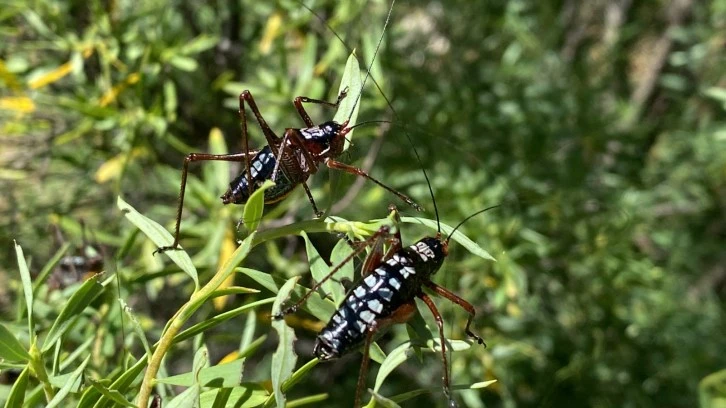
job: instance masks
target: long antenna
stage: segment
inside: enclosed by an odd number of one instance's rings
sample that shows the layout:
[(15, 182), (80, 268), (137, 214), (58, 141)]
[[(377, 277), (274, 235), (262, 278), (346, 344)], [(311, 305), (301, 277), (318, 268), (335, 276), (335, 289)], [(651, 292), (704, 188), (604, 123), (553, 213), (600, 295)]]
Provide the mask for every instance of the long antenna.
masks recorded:
[(362, 83), (360, 92), (358, 94), (352, 106), (351, 112), (348, 117), (348, 121), (352, 118), (355, 108), (360, 100), (366, 83), (368, 79), (371, 75), (371, 69), (374, 62), (378, 53), (384, 37), (387, 27), (389, 23), (393, 8), (395, 4), (395, 0), (392, 0), (384, 25), (383, 29), (380, 36), (373, 55), (370, 64), (366, 70), (366, 75)]
[(498, 204), (478, 211), (468, 216), (457, 225), (451, 232), (446, 239), (447, 244), (448, 243), (451, 237), (456, 231), (459, 227), (461, 227), (464, 223), (477, 215), (478, 215), (492, 209), (496, 208), (501, 207), (501, 204)]
[[(392, 103), (376, 80), (372, 75), (370, 71), (383, 39), (383, 34), (389, 22), (395, 0), (393, 0), (386, 19), (383, 32), (376, 47), (373, 59), (368, 69), (362, 85), (361, 90), (353, 106), (353, 110), (361, 97), (364, 86), (368, 78), (370, 78), (383, 98), (384, 98), (395, 119), (398, 119), (399, 116)], [(441, 233), (439, 213), (431, 183), (425, 168), (418, 152), (413, 142), (405, 124), (401, 125), (405, 135), (411, 146), (426, 180), (431, 197), (437, 222), (437, 231)], [(300, 0), (295, 0), (314, 15), (321, 23), (325, 25), (348, 51), (351, 52), (351, 48), (329, 24), (326, 20)], [(371, 123), (394, 123), (389, 121), (368, 121), (355, 125), (356, 126)], [(353, 111), (350, 111), (349, 119), (352, 117)]]

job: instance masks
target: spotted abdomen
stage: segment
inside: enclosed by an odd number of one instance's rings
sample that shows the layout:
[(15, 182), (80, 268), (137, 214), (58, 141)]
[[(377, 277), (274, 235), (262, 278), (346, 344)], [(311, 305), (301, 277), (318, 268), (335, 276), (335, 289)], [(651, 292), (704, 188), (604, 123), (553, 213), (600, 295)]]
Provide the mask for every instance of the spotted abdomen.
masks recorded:
[(439, 245), (432, 243), (433, 247), (423, 240), (410, 247), (401, 249), (358, 283), (349, 293), (347, 297), (318, 336), (313, 354), (321, 360), (335, 359), (359, 347), (365, 342), (367, 330), (379, 321), (388, 317), (401, 306), (412, 301), (419, 292), (423, 281), (428, 280), (440, 267), (444, 258)]
[[(268, 145), (258, 152), (250, 162), (250, 179), (252, 183), (252, 188), (249, 187), (246, 169), (230, 183), (230, 187), (221, 198), (224, 204), (243, 204), (247, 202), (251, 193), (258, 189), (266, 180), (271, 179), (277, 160)], [(265, 202), (270, 203), (278, 201), (285, 197), (296, 185), (296, 183), (291, 182), (285, 171), (284, 166), (281, 166), (277, 174), (275, 186), (265, 191)]]

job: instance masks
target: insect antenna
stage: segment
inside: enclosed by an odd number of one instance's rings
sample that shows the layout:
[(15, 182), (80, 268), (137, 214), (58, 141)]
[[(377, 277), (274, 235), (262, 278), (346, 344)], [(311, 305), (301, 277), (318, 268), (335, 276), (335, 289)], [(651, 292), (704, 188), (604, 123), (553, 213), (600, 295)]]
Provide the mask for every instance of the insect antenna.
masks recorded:
[(503, 206), (500, 204), (492, 206), (491, 206), (481, 210), (477, 211), (474, 213), (468, 216), (457, 225), (456, 226), (446, 238), (446, 242), (448, 243), (450, 239), (459, 227), (460, 227), (466, 222), (472, 218), (476, 216), (489, 210), (497, 208)]
[(352, 106), (351, 112), (348, 117), (348, 122), (352, 118), (355, 108), (359, 101), (362, 96), (363, 91), (366, 83), (369, 77), (371, 77), (371, 69), (378, 53), (384, 37), (387, 27), (389, 23), (393, 8), (395, 4), (395, 0), (392, 0), (383, 28), (370, 63), (366, 71), (366, 75), (362, 83), (360, 92), (358, 94)]
[[(361, 87), (361, 91), (358, 95), (348, 119), (352, 117), (353, 112), (362, 94), (363, 88), (369, 77), (385, 101), (395, 118), (400, 117), (390, 100), (371, 73), (371, 68), (382, 42), (385, 31), (390, 19), (395, 1), (393, 0), (389, 9), (382, 34), (376, 47), (371, 63), (367, 69), (366, 75)], [(441, 232), (440, 219), (438, 209), (430, 180), (419, 154), (405, 125), (400, 125), (413, 150), (422, 171), (426, 180), (431, 197), (437, 222), (437, 229), (439, 236)], [(325, 25), (349, 52), (351, 49), (338, 33), (328, 24), (326, 20), (300, 0), (297, 2), (308, 10)], [(376, 123), (394, 123), (394, 122), (382, 120), (374, 120), (360, 123), (351, 127), (351, 129), (361, 125)]]

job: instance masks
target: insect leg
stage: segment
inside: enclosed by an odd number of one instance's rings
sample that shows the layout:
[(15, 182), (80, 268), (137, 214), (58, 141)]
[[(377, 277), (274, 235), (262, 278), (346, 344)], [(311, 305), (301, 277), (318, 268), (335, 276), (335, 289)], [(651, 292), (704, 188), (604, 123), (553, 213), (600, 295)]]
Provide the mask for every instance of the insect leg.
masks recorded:
[(318, 209), (315, 202), (310, 190), (306, 182), (302, 183), (304, 189), (311, 204), (315, 213), (316, 218), (322, 218), (324, 214), (324, 212), (318, 210)]
[[(244, 101), (247, 101), (261, 128), (269, 146), (273, 149), (280, 141), (280, 139), (269, 126), (261, 114), (249, 90), (244, 90), (239, 96), (239, 115), (242, 127), (242, 134), (244, 151), (246, 154), (250, 154), (246, 115), (244, 107)], [(245, 163), (249, 194), (252, 194), (253, 185), (251, 179), (249, 159)]]
[(287, 150), (291, 148), (290, 144), (298, 146), (306, 161), (306, 165), (304, 169), (301, 163), (300, 163), (295, 155), (292, 156), (296, 163), (298, 168), (300, 168), (302, 172), (306, 174), (305, 179), (308, 174), (317, 172), (317, 166), (313, 157), (309, 150), (305, 147), (304, 142), (300, 136), (298, 129), (287, 129), (280, 145), (277, 157), (277, 161), (272, 174), (272, 180), (275, 181), (280, 164)]
[(456, 406), (451, 394), (450, 386), (450, 382), (448, 370), (448, 365), (446, 349), (446, 342), (444, 334), (443, 320), (439, 312), (431, 298), (425, 293), (422, 292), (417, 295), (427, 306), (429, 308), (435, 319), (438, 327), (440, 339), (442, 358), (444, 366), (443, 372), (444, 392), (449, 400), (449, 406)]
[[(389, 211), (393, 212), (393, 217), (396, 227), (396, 232), (386, 240), (379, 240), (375, 242), (361, 269), (361, 275), (366, 276), (378, 267), (382, 263), (384, 259), (389, 259), (402, 248), (402, 240), (399, 227), (400, 223), (400, 217), (398, 211), (394, 205), (389, 205)], [(385, 255), (383, 253), (384, 242), (389, 244), (389, 248)]]
[(313, 127), (314, 124), (309, 115), (304, 108), (302, 104), (305, 103), (312, 103), (330, 106), (331, 107), (338, 107), (341, 101), (346, 97), (348, 89), (346, 87), (338, 96), (338, 97), (335, 103), (322, 100), (309, 98), (304, 96), (299, 96), (295, 98), (293, 102), (298, 113), (302, 119), (305, 123), (307, 127)]
[(465, 311), (469, 313), (469, 317), (465, 328), (465, 332), (467, 335), (486, 347), (486, 344), (482, 338), (476, 335), (470, 330), (470, 326), (476, 314), (475, 308), (468, 302), (447, 289), (436, 284), (430, 281), (423, 282), (429, 289), (458, 305), (462, 307)]
[[(304, 170), (297, 156), (293, 155), (291, 156), (300, 172), (304, 175), (303, 179), (307, 179), (308, 174), (317, 172), (317, 166), (310, 152), (305, 147), (297, 130), (293, 129), (287, 129), (280, 145), (275, 166), (272, 173), (272, 180), (275, 181), (278, 173), (280, 164), (286, 156), (285, 155), (287, 150), (291, 148), (288, 143), (290, 140), (299, 146), (300, 151), (303, 155), (307, 165)], [(303, 186), (317, 218), (321, 218), (324, 214), (323, 212), (319, 211), (308, 186), (307, 187), (306, 181), (301, 181)]]
[(162, 253), (168, 250), (174, 250), (178, 249), (179, 242), (180, 226), (186, 185), (189, 163), (199, 161), (228, 161), (237, 162), (244, 161), (249, 162), (248, 158), (257, 154), (257, 151), (250, 151), (249, 153), (245, 153), (218, 155), (202, 153), (191, 153), (185, 158), (182, 171), (182, 176), (177, 211), (174, 239), (173, 245), (157, 248), (154, 253)]
[(356, 249), (350, 254), (317, 283), (303, 296), (294, 304), (282, 310), (277, 314), (272, 317), (276, 319), (280, 319), (284, 317), (284, 315), (296, 312), (303, 303), (314, 293), (319, 289), (321, 285), (329, 279), (344, 265), (364, 250), (366, 246), (383, 236), (389, 233), (389, 229), (387, 226), (383, 226), (365, 241), (366, 245), (361, 245), (361, 247)]
[(374, 178), (364, 171), (358, 168), (328, 158), (324, 161), (329, 168), (343, 171), (355, 175), (367, 178), (395, 195), (418, 211), (423, 211), (423, 208), (417, 204), (409, 197), (384, 184), (380, 181)]
[(356, 388), (356, 393), (354, 407), (358, 408), (361, 404), (362, 392), (365, 385), (369, 361), (369, 350), (375, 334), (379, 330), (383, 329), (393, 324), (407, 322), (417, 312), (415, 301), (411, 301), (403, 304), (393, 311), (391, 315), (387, 318), (374, 321), (368, 329), (366, 335), (366, 340), (362, 350), (363, 357)]

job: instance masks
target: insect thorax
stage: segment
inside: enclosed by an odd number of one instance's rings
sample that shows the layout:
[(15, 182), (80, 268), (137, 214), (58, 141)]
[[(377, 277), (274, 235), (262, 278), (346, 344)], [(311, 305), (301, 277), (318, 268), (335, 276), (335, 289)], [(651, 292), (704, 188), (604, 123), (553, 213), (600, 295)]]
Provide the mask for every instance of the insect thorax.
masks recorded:
[(338, 123), (334, 121), (329, 121), (314, 127), (299, 129), (299, 133), (306, 147), (310, 153), (319, 158), (330, 157), (334, 157), (341, 154), (344, 143), (344, 136), (341, 134), (342, 126)]

